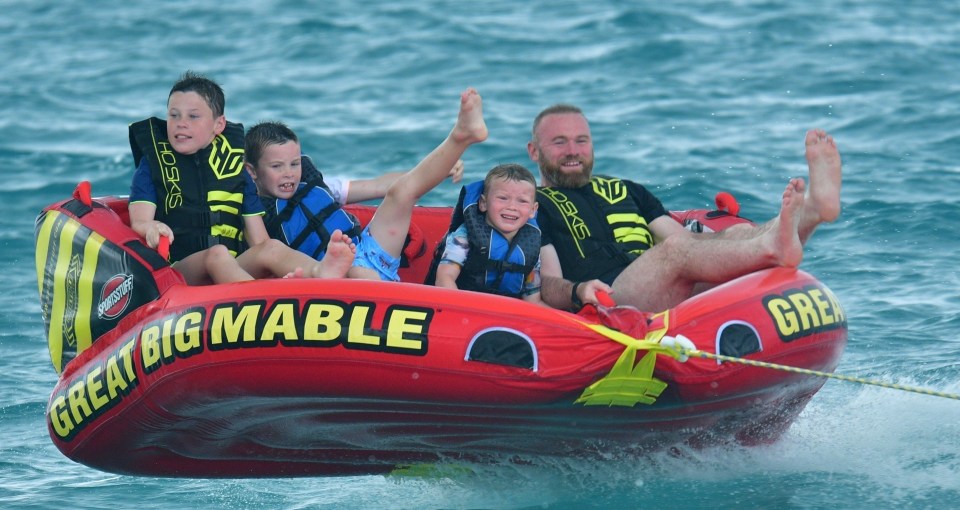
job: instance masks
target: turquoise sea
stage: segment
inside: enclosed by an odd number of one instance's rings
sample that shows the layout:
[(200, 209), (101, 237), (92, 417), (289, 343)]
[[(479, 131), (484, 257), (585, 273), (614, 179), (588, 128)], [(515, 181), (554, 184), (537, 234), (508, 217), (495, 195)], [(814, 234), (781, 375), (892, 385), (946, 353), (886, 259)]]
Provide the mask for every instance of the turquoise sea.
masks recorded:
[[(306, 509), (827, 508), (960, 508), (960, 401), (841, 381), (828, 381), (778, 445), (748, 449), (683, 450), (684, 455), (591, 462), (561, 459), (418, 479), (380, 476), (257, 480), (158, 479), (111, 475), (71, 462), (57, 451), (47, 435), (43, 411), (56, 380), (43, 335), (33, 255), (33, 223), (41, 207), (67, 196), (79, 180), (91, 180), (95, 194), (127, 194), (133, 167), (127, 140), (127, 123), (164, 112), (168, 87), (187, 68), (215, 77), (227, 91), (227, 118), (247, 124), (281, 118), (300, 133), (306, 150), (326, 173), (364, 177), (411, 167), (446, 135), (455, 117), (459, 92), (469, 85), (480, 90), (491, 137), (466, 155), (467, 178), (478, 178), (497, 162), (527, 162), (525, 148), (532, 119), (539, 110), (558, 101), (581, 105), (592, 122), (599, 171), (647, 183), (673, 210), (709, 206), (716, 191), (728, 190), (740, 198), (745, 215), (759, 220), (772, 216), (788, 177), (806, 175), (802, 139), (807, 128), (822, 127), (835, 136), (844, 160), (843, 213), (837, 223), (820, 228), (808, 246), (802, 267), (828, 285), (846, 307), (851, 337), (838, 371), (846, 375), (960, 393), (960, 228), (960, 3), (944, 1), (849, 0), (632, 2), (623, 0), (454, 2), (441, 0), (349, 1), (236, 0), (232, 2), (0, 1), (0, 176), (0, 275), (0, 507), (101, 509), (234, 508)], [(429, 205), (453, 203), (459, 187), (446, 183), (423, 199)]]

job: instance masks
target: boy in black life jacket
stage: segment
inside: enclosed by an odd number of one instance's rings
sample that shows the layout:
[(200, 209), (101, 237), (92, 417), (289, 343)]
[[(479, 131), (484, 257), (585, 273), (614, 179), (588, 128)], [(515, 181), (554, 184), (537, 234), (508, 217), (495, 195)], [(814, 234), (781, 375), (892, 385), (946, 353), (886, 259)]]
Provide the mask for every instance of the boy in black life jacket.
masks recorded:
[(436, 271), (436, 286), (485, 292), (510, 296), (541, 304), (539, 268), (540, 231), (533, 221), (537, 213), (536, 180), (532, 173), (523, 166), (515, 164), (502, 164), (491, 169), (482, 183), (474, 183), (466, 187), (463, 203), (463, 223), (447, 236), (445, 248)]
[[(355, 182), (373, 185), (356, 194), (353, 189), (348, 194), (339, 186), (328, 186), (301, 152), (301, 146), (294, 132), (280, 122), (265, 122), (251, 128), (245, 137), (249, 148), (245, 167), (255, 181), (260, 194), (270, 205), (267, 212), (270, 235), (319, 260), (325, 260), (327, 256), (329, 232), (343, 231), (354, 237), (357, 248), (356, 259), (346, 275), (351, 278), (376, 279), (387, 281), (399, 281), (398, 271), (402, 252), (411, 221), (413, 208), (421, 197), (451, 175), (457, 180), (463, 173), (460, 159), (470, 145), (484, 141), (488, 134), (483, 118), (481, 97), (472, 87), (461, 94), (460, 109), (456, 124), (444, 141), (408, 172), (381, 180), (390, 183), (386, 192), (376, 192), (376, 180)], [(367, 226), (361, 232), (354, 217), (341, 208), (346, 202), (377, 198), (378, 194), (384, 198)]]
[(173, 86), (168, 96), (166, 121), (154, 117), (130, 125), (130, 141), (137, 169), (133, 179), (129, 201), (130, 226), (153, 248), (157, 248), (161, 235), (170, 239), (170, 261), (189, 284), (224, 283), (292, 274), (322, 278), (339, 278), (345, 275), (353, 260), (355, 249), (351, 240), (337, 231), (327, 259), (320, 263), (270, 238), (261, 219), (264, 212), (252, 181), (243, 169), (243, 127), (226, 121), (224, 114), (225, 99), (221, 87), (210, 78), (188, 71)]

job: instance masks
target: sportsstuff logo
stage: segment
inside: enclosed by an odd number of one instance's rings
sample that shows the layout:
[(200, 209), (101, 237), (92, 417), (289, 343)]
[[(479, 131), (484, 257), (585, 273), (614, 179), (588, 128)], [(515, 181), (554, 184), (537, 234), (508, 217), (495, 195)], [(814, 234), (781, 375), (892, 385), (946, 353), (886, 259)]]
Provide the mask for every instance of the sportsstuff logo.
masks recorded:
[(133, 275), (119, 274), (112, 277), (106, 282), (101, 291), (100, 301), (97, 308), (99, 319), (113, 319), (121, 315), (130, 303), (133, 286)]

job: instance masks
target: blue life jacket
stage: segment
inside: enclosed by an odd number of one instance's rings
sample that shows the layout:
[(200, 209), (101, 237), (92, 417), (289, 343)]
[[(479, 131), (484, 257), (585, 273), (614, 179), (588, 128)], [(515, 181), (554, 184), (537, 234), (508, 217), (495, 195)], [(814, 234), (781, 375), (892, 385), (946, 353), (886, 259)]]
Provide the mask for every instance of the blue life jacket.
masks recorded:
[(318, 260), (322, 259), (333, 231), (339, 229), (345, 234), (353, 238), (355, 244), (359, 242), (361, 228), (358, 220), (352, 215), (345, 211), (328, 190), (321, 177), (301, 182), (298, 189), (290, 199), (264, 200), (264, 205), (267, 209), (267, 229), (271, 236), (281, 240), (291, 247), (309, 255)]
[(483, 180), (465, 185), (462, 204), (462, 223), (466, 225), (468, 234), (469, 253), (457, 280), (457, 288), (517, 297), (521, 297), (525, 278), (536, 266), (539, 259), (540, 241), (540, 230), (533, 218), (517, 232), (510, 241), (486, 222), (485, 214), (479, 210), (478, 202), (483, 189)]

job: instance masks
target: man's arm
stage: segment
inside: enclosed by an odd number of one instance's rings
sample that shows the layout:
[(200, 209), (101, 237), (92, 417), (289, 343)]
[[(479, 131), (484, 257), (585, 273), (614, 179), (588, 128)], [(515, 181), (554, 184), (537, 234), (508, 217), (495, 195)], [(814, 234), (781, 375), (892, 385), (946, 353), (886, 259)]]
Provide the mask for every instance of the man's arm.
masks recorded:
[(563, 278), (562, 268), (555, 247), (551, 244), (541, 247), (540, 253), (541, 265), (541, 298), (543, 302), (554, 308), (565, 310), (572, 310), (576, 311), (580, 309), (573, 301), (572, 291), (574, 290), (574, 283)]
[[(542, 301), (554, 308), (577, 311), (586, 303), (598, 304), (597, 292), (603, 291), (613, 295), (613, 288), (601, 281), (596, 279), (583, 282), (572, 282), (563, 278), (562, 270), (557, 253), (553, 245), (544, 245), (540, 249), (542, 283), (541, 290), (541, 297)], [(580, 304), (574, 303), (574, 290), (576, 294), (576, 299), (581, 300)]]
[(542, 286), (541, 284), (541, 299), (550, 306), (560, 309), (571, 309), (573, 305), (570, 300), (570, 292), (572, 288), (572, 283), (564, 279), (562, 275), (562, 271), (556, 251), (553, 245), (546, 245), (541, 247), (540, 253)]

